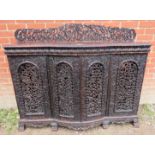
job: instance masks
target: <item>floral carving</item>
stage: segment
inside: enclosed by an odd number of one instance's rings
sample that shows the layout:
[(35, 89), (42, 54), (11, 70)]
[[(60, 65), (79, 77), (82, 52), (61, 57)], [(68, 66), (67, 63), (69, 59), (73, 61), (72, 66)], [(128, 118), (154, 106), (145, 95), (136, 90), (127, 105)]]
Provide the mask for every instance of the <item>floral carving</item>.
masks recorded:
[(103, 97), (103, 89), (104, 85), (103, 81), (104, 77), (104, 67), (103, 65), (99, 63), (94, 63), (96, 64), (91, 65), (91, 67), (90, 67), (87, 75), (86, 90), (86, 99), (87, 111), (87, 115), (89, 116), (93, 116), (100, 115), (101, 113)]
[(129, 42), (134, 41), (136, 34), (134, 29), (123, 28), (119, 28), (115, 27), (114, 28), (97, 25), (92, 25), (72, 24), (64, 24), (66, 25), (57, 28), (41, 29), (17, 29), (16, 33), (15, 31), (15, 36), (18, 41), (91, 41), (118, 42)]
[(73, 78), (71, 65), (70, 67), (69, 65), (65, 63), (61, 63), (56, 66), (57, 80), (57, 102), (59, 109), (59, 115), (63, 117), (72, 117), (74, 116), (73, 105)]
[(43, 93), (42, 82), (41, 78), (39, 74), (39, 72), (36, 66), (30, 63), (25, 63), (21, 65), (20, 64), (18, 71), (18, 73), (20, 81), (22, 92), (25, 108), (25, 112), (28, 113), (42, 113), (44, 112), (43, 103)]
[(133, 110), (134, 98), (136, 90), (136, 86), (138, 73), (138, 67), (136, 63), (131, 61), (126, 62), (122, 63), (118, 71), (117, 80), (116, 92), (115, 101), (115, 110), (116, 112), (131, 111)]

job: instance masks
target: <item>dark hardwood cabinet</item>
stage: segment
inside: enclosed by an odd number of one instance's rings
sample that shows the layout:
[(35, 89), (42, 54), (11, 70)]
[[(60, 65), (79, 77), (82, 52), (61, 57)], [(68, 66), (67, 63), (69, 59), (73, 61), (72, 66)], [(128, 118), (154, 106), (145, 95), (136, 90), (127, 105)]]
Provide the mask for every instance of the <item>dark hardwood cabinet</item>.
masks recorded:
[[(87, 27), (72, 24), (70, 28), (68, 25), (63, 27), (63, 29), (66, 33), (60, 33), (62, 29), (52, 29), (44, 34), (43, 40), (44, 39), (52, 33), (50, 40), (55, 40), (55, 42), (44, 43), (41, 39), (41, 43), (31, 43), (35, 40), (40, 40), (44, 31), (37, 37), (38, 33), (32, 37), (31, 35), (37, 31), (27, 30), (17, 30), (16, 37), (19, 42), (15, 45), (7, 46), (4, 48), (8, 58), (14, 86), (18, 108), (20, 114), (19, 129), (23, 130), (27, 126), (36, 126), (34, 127), (49, 125), (54, 129), (58, 129), (58, 126), (62, 126), (78, 130), (85, 129), (96, 126), (101, 125), (105, 128), (112, 122), (132, 122), (136, 127), (138, 124), (138, 118), (137, 114), (145, 68), (147, 56), (150, 49), (150, 44), (144, 43), (136, 43), (132, 41), (135, 36), (134, 31), (129, 29), (108, 29), (104, 27), (88, 26), (96, 30), (94, 35), (90, 30), (86, 31)], [(75, 27), (81, 28), (82, 36), (76, 31)], [(106, 32), (110, 32), (111, 38), (107, 38)], [(74, 31), (69, 35), (69, 33), (68, 29)], [(66, 38), (70, 38), (69, 42)]]

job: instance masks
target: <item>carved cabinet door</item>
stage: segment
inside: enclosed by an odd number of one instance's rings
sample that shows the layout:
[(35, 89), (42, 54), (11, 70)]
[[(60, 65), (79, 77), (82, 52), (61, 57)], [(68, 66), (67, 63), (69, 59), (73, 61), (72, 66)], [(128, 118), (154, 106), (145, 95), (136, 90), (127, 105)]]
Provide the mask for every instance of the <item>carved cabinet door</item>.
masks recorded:
[(101, 57), (95, 56), (91, 56), (93, 57), (86, 57), (82, 58), (82, 70), (81, 91), (81, 120), (88, 120), (102, 117), (106, 115), (107, 97), (108, 82), (109, 62), (109, 57), (107, 56), (99, 56)]
[(51, 57), (53, 56), (49, 57), (49, 70), (50, 88), (51, 106), (51, 110), (53, 118), (58, 118), (64, 120), (80, 120), (80, 111), (79, 105), (80, 107), (79, 88), (79, 59), (76, 57), (62, 57), (64, 56), (58, 57)]
[(110, 85), (111, 89), (110, 94), (110, 100), (109, 115), (125, 115), (123, 114), (129, 115), (133, 115), (137, 113), (139, 102), (143, 77), (144, 72), (145, 68), (146, 56), (145, 54), (141, 55), (133, 54), (131, 55), (118, 55), (112, 56), (111, 61), (111, 73), (110, 71), (111, 77), (111, 81)]
[(22, 118), (45, 118), (50, 117), (50, 108), (48, 92), (47, 72), (46, 67), (46, 57), (36, 56), (30, 56), (24, 57), (26, 56), (21, 56), (19, 57), (8, 57), (11, 70), (12, 77), (15, 90), (17, 103), (21, 119)]

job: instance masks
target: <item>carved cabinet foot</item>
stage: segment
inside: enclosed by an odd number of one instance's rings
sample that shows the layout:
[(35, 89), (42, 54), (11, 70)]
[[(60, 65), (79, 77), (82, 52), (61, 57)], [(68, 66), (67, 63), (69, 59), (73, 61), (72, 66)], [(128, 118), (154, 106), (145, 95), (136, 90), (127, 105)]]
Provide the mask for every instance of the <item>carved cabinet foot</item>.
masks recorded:
[(58, 124), (55, 122), (51, 123), (52, 132), (53, 131), (57, 131), (58, 129)]
[(139, 123), (138, 119), (134, 119), (133, 121), (133, 125), (135, 128), (139, 128)]
[(21, 132), (23, 132), (25, 129), (26, 128), (24, 123), (19, 123), (18, 127), (18, 131)]
[(110, 122), (108, 121), (104, 121), (102, 124), (102, 128), (105, 129), (107, 129), (109, 126)]

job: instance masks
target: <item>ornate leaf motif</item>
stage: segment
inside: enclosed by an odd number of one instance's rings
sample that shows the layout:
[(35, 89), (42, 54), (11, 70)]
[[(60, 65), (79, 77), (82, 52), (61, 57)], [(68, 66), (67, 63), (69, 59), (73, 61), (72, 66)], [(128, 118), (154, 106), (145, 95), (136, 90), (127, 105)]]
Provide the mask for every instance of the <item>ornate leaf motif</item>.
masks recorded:
[(116, 112), (131, 111), (133, 110), (134, 98), (136, 90), (136, 86), (138, 73), (138, 67), (136, 63), (131, 61), (126, 62), (122, 63), (118, 71), (117, 80), (116, 92), (115, 101), (115, 110)]
[(101, 113), (103, 97), (103, 93), (104, 82), (103, 84), (104, 76), (104, 67), (103, 65), (99, 63), (92, 64), (87, 75), (86, 90), (86, 99), (87, 111), (87, 115), (89, 116), (93, 116), (100, 115)]
[(18, 71), (19, 78), (20, 80), (21, 86), (25, 108), (26, 113), (42, 113), (44, 112), (43, 103), (43, 91), (41, 78), (39, 74), (39, 72), (36, 66), (30, 63), (25, 63), (21, 65), (20, 64)]
[(96, 25), (92, 25), (72, 24), (64, 24), (66, 25), (57, 28), (41, 29), (17, 29), (16, 33), (15, 31), (15, 36), (18, 41), (95, 41), (114, 42), (129, 42), (134, 41), (136, 34), (134, 29), (123, 28), (119, 28), (115, 27), (114, 28)]
[(63, 117), (74, 117), (73, 104), (73, 78), (71, 65), (70, 67), (69, 65), (65, 63), (61, 63), (56, 66), (57, 80), (57, 91), (59, 91), (55, 94), (57, 94), (57, 104), (59, 107), (59, 115)]

